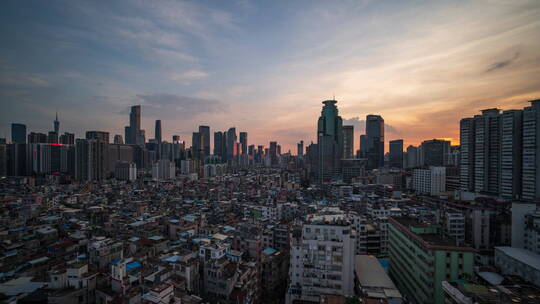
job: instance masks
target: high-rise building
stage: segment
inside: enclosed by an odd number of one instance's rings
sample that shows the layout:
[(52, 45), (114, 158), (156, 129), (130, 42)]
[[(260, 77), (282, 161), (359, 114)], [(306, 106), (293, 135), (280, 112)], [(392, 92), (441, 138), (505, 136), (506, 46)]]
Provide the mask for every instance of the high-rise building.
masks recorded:
[(299, 156), (303, 156), (304, 152), (304, 143), (302, 139), (297, 145), (297, 155)]
[(225, 156), (223, 152), (224, 152), (223, 147), (224, 149), (223, 136), (223, 132), (219, 131), (215, 132), (214, 133), (214, 145), (213, 152), (214, 156), (217, 156), (221, 157), (221, 160), (224, 161), (226, 156)]
[(47, 135), (43, 133), (30, 132), (28, 135), (28, 143), (47, 143), (48, 141)]
[(226, 139), (226, 145), (227, 161), (232, 160), (236, 155), (236, 146), (237, 140), (236, 129), (235, 127), (231, 127), (227, 132)]
[(354, 126), (350, 125), (346, 125), (342, 127), (343, 133), (343, 157), (341, 158), (348, 159), (353, 158), (354, 156)]
[(442, 236), (441, 226), (433, 224), (424, 223), (416, 219), (408, 217), (389, 217), (389, 245), (390, 263), (389, 272), (390, 276), (400, 291), (414, 303), (426, 303), (441, 304), (445, 303), (442, 282), (466, 279), (473, 277), (475, 250), (457, 243), (455, 240)]
[(53, 131), (49, 131), (48, 133), (47, 140), (48, 143), (58, 143), (59, 139), (59, 135), (57, 133)]
[(407, 168), (414, 168), (419, 166), (419, 158), (418, 156), (419, 152), (417, 147), (410, 145), (407, 148)]
[(192, 137), (192, 155), (193, 159), (201, 160), (205, 160), (204, 159), (203, 138), (200, 132), (193, 132)]
[(130, 127), (131, 127), (135, 130), (140, 130), (141, 128), (141, 107), (140, 105), (136, 105), (131, 107), (130, 118)]
[(277, 166), (278, 164), (278, 155), (277, 146), (277, 142), (273, 141), (271, 141), (270, 144), (269, 154), (270, 158), (270, 165), (273, 166)]
[(384, 166), (384, 119), (379, 115), (366, 115), (366, 145), (367, 147), (366, 152), (368, 160), (368, 169), (376, 169)]
[(522, 198), (525, 200), (540, 202), (540, 99), (530, 101), (531, 105), (523, 109), (523, 121), (522, 158)]
[(55, 143), (36, 143), (27, 145), (29, 159), (27, 159), (29, 168), (31, 174), (51, 174), (68, 173), (68, 151), (71, 147)]
[(501, 163), (500, 165), (501, 141), (500, 109), (488, 109), (482, 111), (482, 115), (477, 115), (474, 117), (475, 139), (474, 162), (474, 189), (476, 193), (489, 193), (495, 195), (499, 194)]
[(144, 146), (145, 142), (145, 134), (144, 130), (141, 130), (141, 105), (136, 105), (131, 107), (130, 116), (130, 125), (125, 127), (125, 140), (126, 144), (131, 144), (135, 145)]
[(174, 179), (176, 175), (176, 168), (174, 162), (167, 160), (161, 159), (153, 164), (152, 169), (152, 178), (155, 180), (165, 180)]
[(114, 144), (124, 144), (123, 138), (122, 135), (116, 134), (114, 137)]
[(335, 100), (327, 100), (322, 102), (324, 105), (321, 112), (321, 115), (318, 120), (317, 135), (317, 145), (319, 150), (318, 154), (317, 173), (317, 178), (319, 182), (327, 182), (339, 176), (339, 170), (340, 162), (339, 162), (343, 155), (343, 132), (342, 128), (343, 124), (342, 119), (338, 114), (338, 109), (336, 105), (337, 101)]
[(102, 141), (106, 143), (109, 143), (109, 134), (108, 132), (100, 131), (87, 131), (86, 134), (86, 139), (94, 139)]
[(391, 168), (403, 168), (403, 140), (401, 139), (396, 139), (398, 140), (393, 140), (389, 142), (389, 164)]
[(155, 123), (155, 139), (158, 144), (160, 144), (162, 141), (162, 135), (161, 120), (156, 120)]
[(359, 153), (358, 157), (361, 158), (367, 158), (367, 135), (364, 134), (360, 136), (360, 140)]
[(11, 133), (12, 143), (26, 143), (26, 125), (18, 123), (12, 123), (11, 126)]
[(61, 144), (70, 145), (74, 145), (75, 143), (75, 135), (76, 134), (72, 133), (65, 132), (64, 134), (60, 136), (59, 141)]
[(314, 216), (299, 229), (293, 229), (290, 252), (290, 272), (289, 289), (286, 295), (286, 303), (301, 302), (320, 303), (320, 296), (327, 294), (346, 296), (354, 296), (354, 283), (355, 231), (350, 222), (341, 215)]
[(521, 197), (522, 189), (522, 155), (523, 151), (522, 146), (523, 135), (522, 131), (523, 123), (523, 110), (509, 110), (503, 112), (501, 115), (501, 140), (500, 181), (500, 193), (502, 198), (509, 199), (518, 199)]
[(465, 118), (460, 120), (460, 162), (459, 166), (460, 170), (460, 190), (467, 192), (474, 192), (474, 161), (475, 139), (474, 122), (473, 118)]
[(208, 156), (210, 156), (210, 127), (208, 126), (199, 126), (199, 133), (201, 134), (202, 152), (204, 155), (202, 159), (203, 159)]
[(7, 176), (8, 171), (7, 168), (8, 154), (7, 147), (8, 147), (6, 143), (0, 143), (0, 178), (3, 177)]
[(132, 162), (119, 161), (115, 164), (114, 177), (118, 180), (133, 181), (137, 179), (137, 171), (136, 164)]
[(31, 172), (29, 167), (27, 171), (27, 144), (23, 143), (13, 143), (7, 145), (7, 176), (23, 176)]
[(481, 115), (476, 115), (472, 118), (465, 118), (460, 121), (460, 155), (459, 159), (460, 181), (460, 190), (464, 193), (482, 193), (508, 200), (540, 201), (540, 144), (540, 133), (538, 129), (540, 125), (540, 100), (532, 100), (530, 106), (520, 110), (508, 110), (502, 112), (498, 109), (487, 109), (482, 111)]
[(448, 164), (448, 157), (450, 153), (450, 141), (436, 139), (423, 141), (421, 145), (422, 161), (421, 165), (429, 167), (430, 166), (444, 166)]
[(108, 148), (108, 143), (102, 140), (96, 139), (77, 139), (76, 142), (75, 155), (75, 176), (77, 180), (88, 181), (100, 181), (106, 178), (108, 162), (108, 157), (109, 153)]
[(53, 124), (54, 126), (54, 132), (59, 136), (60, 132), (59, 134), (60, 123), (58, 119), (58, 114), (56, 111), (56, 116)]
[(412, 184), (412, 189), (421, 194), (425, 194), (435, 196), (441, 195), (442, 193), (446, 191), (446, 167), (431, 167), (423, 169), (421, 168), (414, 169), (413, 173)]
[(241, 154), (243, 154), (243, 155), (248, 153), (247, 149), (248, 145), (248, 133), (246, 132), (240, 132), (239, 134), (239, 138), (241, 146)]
[[(477, 115), (472, 118), (465, 118), (460, 121), (460, 138), (461, 142), (460, 157), (460, 187), (462, 191), (467, 192), (482, 193), (497, 196), (501, 195), (501, 170), (502, 166), (501, 162), (502, 152), (502, 124), (503, 116), (498, 109), (488, 109), (482, 111), (482, 115)], [(521, 126), (513, 126), (513, 123), (520, 121), (511, 118), (512, 114), (507, 114), (506, 118), (508, 130), (504, 134), (509, 134), (512, 130), (516, 132)], [(520, 139), (507, 137), (506, 144), (511, 145)], [(512, 176), (517, 176), (512, 171), (505, 179), (505, 185)], [(507, 164), (505, 168), (509, 168), (513, 166)]]

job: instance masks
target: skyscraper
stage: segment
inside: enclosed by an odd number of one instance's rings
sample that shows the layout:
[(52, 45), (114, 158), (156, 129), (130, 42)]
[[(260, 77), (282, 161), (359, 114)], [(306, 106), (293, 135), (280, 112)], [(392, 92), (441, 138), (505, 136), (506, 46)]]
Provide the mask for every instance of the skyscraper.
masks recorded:
[(460, 156), (459, 161), (460, 189), (463, 194), (469, 192), (487, 194), (509, 200), (540, 201), (540, 173), (538, 169), (540, 165), (539, 159), (540, 151), (540, 132), (538, 128), (540, 124), (540, 100), (533, 100), (530, 107), (526, 107), (522, 110), (509, 110), (502, 112), (496, 108), (483, 110), (481, 114), (470, 118), (465, 118), (460, 121)]
[(390, 159), (389, 164), (391, 168), (403, 168), (403, 140), (401, 139), (396, 139), (398, 140), (393, 140), (389, 142), (389, 148), (390, 152), (389, 157)]
[(414, 146), (410, 145), (407, 148), (407, 168), (414, 168), (418, 166), (419, 166), (418, 157), (418, 148)]
[(26, 143), (26, 125), (18, 123), (12, 123), (11, 126), (11, 134), (12, 142), (15, 143)]
[(108, 144), (104, 141), (97, 139), (76, 139), (75, 158), (75, 176), (77, 180), (92, 181), (99, 181), (106, 178), (108, 159)]
[(321, 182), (329, 181), (337, 176), (339, 169), (339, 161), (343, 154), (343, 140), (342, 119), (338, 114), (338, 109), (336, 105), (337, 101), (335, 100), (327, 100), (322, 102), (324, 105), (321, 112), (321, 115), (318, 120), (317, 137), (319, 153), (318, 153), (317, 176), (318, 181)]
[(478, 193), (483, 192), (494, 194), (499, 194), (500, 168), (500, 149), (501, 145), (500, 130), (500, 109), (487, 109), (482, 111), (482, 115), (476, 115), (474, 119), (475, 145), (474, 154), (474, 191)]
[(470, 192), (474, 192), (474, 157), (475, 139), (474, 122), (473, 118), (465, 118), (460, 120), (460, 167), (459, 165), (460, 173), (460, 187), (461, 191)]
[(226, 145), (227, 159), (225, 160), (232, 160), (236, 155), (236, 146), (237, 138), (236, 131), (235, 127), (231, 127), (227, 132), (226, 139)]
[(56, 111), (56, 115), (54, 123), (54, 131), (57, 135), (58, 136), (59, 136), (59, 132), (60, 122), (58, 120), (58, 114)]
[(130, 119), (130, 125), (125, 127), (125, 138), (126, 144), (130, 144), (142, 146), (145, 144), (145, 134), (144, 130), (141, 130), (141, 105), (131, 106)]
[(277, 166), (278, 164), (278, 156), (277, 158), (278, 152), (277, 142), (273, 141), (271, 141), (270, 144), (269, 155), (270, 153), (270, 165), (273, 166)]
[(135, 130), (140, 130), (141, 128), (141, 107), (140, 105), (136, 105), (131, 107), (130, 118), (130, 127), (131, 127)]
[(226, 157), (223, 152), (224, 145), (223, 140), (223, 132), (219, 131), (215, 132), (214, 133), (214, 147), (213, 152), (214, 156), (218, 156), (222, 158), (221, 159), (223, 162), (225, 157)]
[(304, 154), (304, 143), (302, 139), (297, 145), (297, 155), (299, 156), (303, 156)]
[(193, 159), (197, 159), (201, 160), (205, 159), (203, 157), (204, 152), (203, 151), (203, 147), (202, 136), (200, 132), (193, 132), (192, 137), (192, 155)]
[(201, 135), (202, 148), (202, 152), (204, 155), (204, 157), (203, 158), (210, 155), (210, 127), (208, 126), (199, 126), (199, 132)]
[(64, 134), (60, 136), (59, 142), (62, 144), (73, 145), (75, 144), (75, 135), (76, 134), (72, 133), (65, 132)]
[(248, 133), (246, 132), (240, 132), (239, 134), (239, 138), (241, 146), (241, 154), (247, 154), (248, 140)]
[(221, 131), (217, 131), (215, 132), (214, 133), (214, 140), (213, 151), (213, 155), (218, 156), (220, 156), (222, 152), (223, 145), (222, 140), (223, 142), (223, 134)]
[(366, 120), (366, 133), (367, 147), (368, 169), (376, 169), (384, 166), (384, 119), (379, 115), (367, 115)]
[(345, 125), (347, 126), (343, 126), (343, 157), (341, 157), (345, 159), (349, 159), (353, 158), (354, 154), (354, 126), (350, 125)]
[(57, 133), (53, 131), (49, 131), (48, 136), (48, 143), (58, 143), (58, 135)]
[(421, 145), (422, 161), (421, 165), (429, 167), (430, 166), (443, 166), (447, 165), (448, 161), (448, 156), (450, 152), (450, 141), (435, 139), (429, 140), (423, 141)]
[(47, 135), (43, 133), (30, 132), (28, 135), (28, 143), (46, 143), (48, 142)]
[(158, 145), (162, 142), (162, 133), (161, 124), (161, 120), (156, 120), (155, 123), (155, 139)]
[(522, 185), (522, 197), (524, 200), (535, 201), (540, 201), (540, 130), (540, 99), (530, 101), (531, 105), (523, 109), (523, 140), (522, 144), (523, 150)]
[(501, 175), (500, 177), (501, 181), (500, 192), (502, 197), (508, 199), (518, 199), (521, 197), (522, 187), (522, 168), (523, 148), (522, 144), (523, 138), (523, 110), (509, 110), (503, 112), (501, 115), (501, 157), (500, 165)]
[(364, 134), (360, 136), (359, 156), (359, 158), (366, 158), (367, 156), (367, 136)]
[(114, 144), (124, 144), (124, 143), (122, 135), (116, 134), (114, 137)]
[(100, 140), (106, 143), (109, 143), (109, 134), (108, 132), (100, 131), (87, 131), (86, 134), (86, 139), (95, 139)]

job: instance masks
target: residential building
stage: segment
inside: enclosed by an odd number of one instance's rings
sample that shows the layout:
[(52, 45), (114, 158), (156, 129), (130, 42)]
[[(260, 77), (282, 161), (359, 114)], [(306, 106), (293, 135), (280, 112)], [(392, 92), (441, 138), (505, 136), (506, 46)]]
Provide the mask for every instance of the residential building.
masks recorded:
[(302, 225), (301, 230), (294, 231), (291, 247), (289, 292), (287, 294), (287, 303), (291, 303), (296, 300), (318, 302), (321, 295), (330, 294), (346, 296), (354, 296), (354, 254), (355, 246), (354, 231), (349, 221), (341, 215), (322, 215), (314, 217)]
[(441, 236), (441, 226), (425, 223), (411, 217), (390, 217), (389, 222), (389, 242), (390, 264), (389, 274), (404, 297), (417, 303), (425, 303), (444, 304), (444, 293), (441, 282), (446, 281), (473, 278), (474, 254), (474, 249), (457, 245), (455, 241)]

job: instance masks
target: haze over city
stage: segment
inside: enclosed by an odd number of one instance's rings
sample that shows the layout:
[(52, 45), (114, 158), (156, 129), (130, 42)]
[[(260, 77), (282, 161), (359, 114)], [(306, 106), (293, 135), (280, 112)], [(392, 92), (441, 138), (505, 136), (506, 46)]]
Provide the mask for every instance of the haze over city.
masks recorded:
[(366, 114), (378, 114), (384, 116), (387, 140), (402, 138), (406, 144), (417, 144), (428, 138), (448, 138), (455, 144), (459, 142), (459, 118), (473, 115), (485, 107), (522, 108), (540, 95), (540, 6), (538, 1), (348, 1), (337, 3), (330, 1), (158, 1), (45, 1), (41, 2), (5, 1), (0, 12), (0, 137), (8, 137), (11, 122), (25, 123), (32, 130), (48, 130), (57, 110), (63, 127), (82, 136), (86, 130), (98, 129), (122, 135), (130, 105), (142, 104), (142, 129), (152, 130), (155, 119), (162, 119), (163, 139), (178, 134), (189, 143), (197, 125), (210, 125), (213, 130), (225, 130), (230, 126), (249, 131), (251, 143), (265, 143), (269, 140), (278, 140), (284, 151), (295, 150), (295, 143), (302, 138), (306, 143), (316, 138), (314, 119), (320, 115), (321, 100), (336, 97), (345, 124), (355, 126), (355, 139), (363, 132)]

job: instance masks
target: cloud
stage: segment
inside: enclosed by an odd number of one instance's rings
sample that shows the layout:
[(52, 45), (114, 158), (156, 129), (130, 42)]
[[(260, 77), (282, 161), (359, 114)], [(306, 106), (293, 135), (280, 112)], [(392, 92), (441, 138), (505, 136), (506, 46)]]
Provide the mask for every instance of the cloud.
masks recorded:
[(348, 119), (343, 119), (343, 125), (350, 125), (354, 126), (354, 130), (363, 132), (365, 129), (365, 120), (360, 119), (358, 116), (353, 117)]
[(208, 113), (224, 112), (227, 108), (222, 102), (214, 99), (208, 99), (170, 94), (139, 94), (135, 96), (139, 102), (142, 102), (143, 109), (146, 114), (157, 117), (172, 116), (190, 118), (201, 114)]
[(34, 87), (46, 87), (50, 86), (50, 82), (40, 76), (34, 75), (0, 75), (0, 86), (9, 87), (25, 88)]
[(184, 85), (189, 84), (192, 82), (190, 81), (198, 80), (206, 78), (209, 74), (203, 71), (197, 70), (191, 70), (186, 72), (178, 74), (173, 74), (171, 75), (171, 79), (179, 83)]
[(401, 134), (398, 129), (393, 126), (388, 124), (389, 123), (385, 123), (385, 131), (388, 133), (395, 135), (399, 135)]
[(493, 63), (490, 66), (485, 72), (487, 73), (492, 72), (496, 70), (501, 69), (511, 64), (519, 58), (520, 54), (520, 52), (518, 51), (516, 52), (515, 52), (513, 57), (509, 59)]

